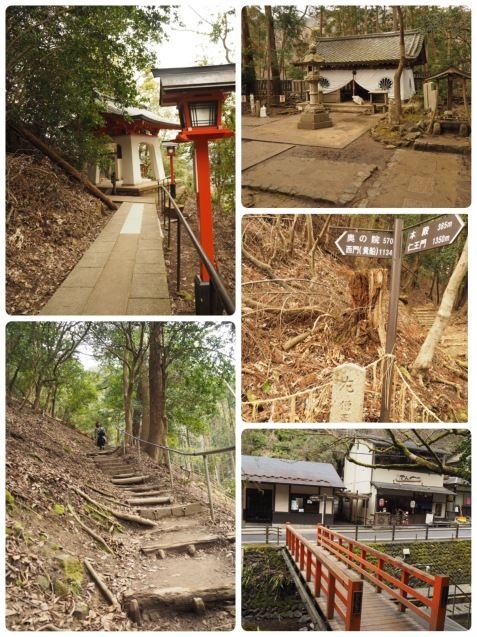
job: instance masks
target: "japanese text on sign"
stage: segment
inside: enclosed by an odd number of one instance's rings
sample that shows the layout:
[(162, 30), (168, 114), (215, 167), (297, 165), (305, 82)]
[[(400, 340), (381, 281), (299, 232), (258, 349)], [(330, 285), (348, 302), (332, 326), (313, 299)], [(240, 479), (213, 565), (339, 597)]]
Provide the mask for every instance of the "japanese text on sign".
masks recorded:
[(381, 233), (378, 231), (370, 231), (364, 230), (360, 231), (346, 230), (338, 239), (335, 243), (343, 255), (353, 256), (376, 257), (374, 258), (385, 257), (392, 257), (393, 236), (387, 232)]
[(463, 228), (464, 224), (459, 215), (453, 214), (436, 219), (410, 230), (407, 239), (404, 254), (407, 255), (451, 244)]

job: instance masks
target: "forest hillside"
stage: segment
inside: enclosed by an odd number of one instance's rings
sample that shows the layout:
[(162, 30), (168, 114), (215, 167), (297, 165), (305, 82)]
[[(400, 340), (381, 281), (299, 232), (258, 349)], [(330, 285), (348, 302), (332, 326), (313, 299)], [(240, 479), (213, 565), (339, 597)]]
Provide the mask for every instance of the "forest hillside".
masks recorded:
[[(285, 215), (257, 215), (244, 217), (242, 231), (243, 258), (242, 279), (242, 394), (244, 419), (253, 422), (329, 422), (332, 372), (341, 364), (354, 363), (366, 369), (364, 420), (371, 423), (379, 420), (382, 365), (387, 326), (391, 259), (347, 256), (341, 255), (335, 243), (346, 228), (392, 228), (395, 215)], [(422, 374), (412, 374), (415, 360), (435, 319), (447, 285), (463, 250), (466, 232), (462, 232), (453, 245), (404, 257), (402, 265), (395, 354), (396, 360), (393, 389), (392, 422), (467, 422), (467, 278), (463, 280), (458, 291), (449, 323), (434, 352), (431, 367)], [(406, 215), (405, 227), (422, 221), (423, 215)]]
[[(231, 537), (234, 529), (234, 507), (231, 501), (213, 490), (215, 525), (210, 520), (206, 485), (193, 474), (173, 464), (173, 485), (167, 469), (136, 449), (128, 449), (125, 457), (109, 448), (99, 456), (91, 435), (64, 425), (63, 421), (35, 412), (11, 398), (6, 415), (6, 628), (15, 631), (62, 630), (87, 631), (110, 630), (187, 630), (229, 630), (233, 623), (234, 550)], [(154, 488), (164, 495), (163, 517), (155, 521), (138, 512), (138, 505), (127, 503)], [(120, 462), (127, 468), (129, 477), (139, 472), (147, 479), (138, 486), (111, 483)], [(209, 600), (203, 592), (205, 607), (190, 608), (187, 591), (195, 588), (208, 589)], [(171, 589), (183, 591), (182, 599), (169, 600), (167, 609), (160, 595)], [(186, 553), (173, 543), (195, 545)], [(157, 598), (143, 597), (147, 590), (153, 590)], [(208, 543), (200, 544), (204, 537), (209, 539)]]

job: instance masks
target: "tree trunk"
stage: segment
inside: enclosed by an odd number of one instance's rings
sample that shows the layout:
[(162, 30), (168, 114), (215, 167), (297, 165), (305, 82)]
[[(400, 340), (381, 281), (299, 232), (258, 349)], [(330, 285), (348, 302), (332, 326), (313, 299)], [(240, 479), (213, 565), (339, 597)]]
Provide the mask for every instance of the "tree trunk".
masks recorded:
[(57, 165), (78, 181), (93, 195), (103, 201), (110, 210), (116, 211), (119, 207), (95, 186), (85, 177), (46, 144), (27, 129), (16, 125), (11, 124), (9, 125), (53, 161)]
[(35, 384), (35, 396), (32, 408), (34, 412), (35, 411), (38, 411), (40, 406), (41, 394), (43, 387), (43, 378), (39, 378)]
[(272, 91), (276, 99), (281, 93), (281, 87), (280, 74), (277, 51), (274, 24), (271, 6), (265, 6), (265, 11), (267, 30), (267, 46), (269, 53), (269, 64), (271, 77)]
[(126, 444), (131, 444), (132, 441), (130, 437), (133, 432), (133, 381), (131, 366), (125, 360), (123, 363), (123, 396), (125, 419), (125, 425), (126, 433), (129, 434)]
[(254, 94), (255, 92), (256, 77), (252, 41), (250, 33), (249, 18), (247, 7), (242, 7), (242, 14), (242, 81), (246, 94)]
[(404, 24), (402, 7), (398, 6), (396, 8), (399, 18), (400, 40), (400, 61), (394, 77), (394, 97), (396, 106), (397, 116), (400, 120), (402, 117), (401, 83), (401, 78), (405, 65), (406, 60), (405, 55), (404, 30)]
[[(145, 441), (147, 441), (149, 437), (150, 423), (150, 412), (149, 389), (149, 384), (148, 371), (146, 367), (143, 367), (140, 376), (138, 391), (139, 398), (142, 406), (142, 424), (140, 438)], [(140, 445), (145, 449), (147, 445), (145, 442)]]
[(306, 250), (309, 251), (313, 248), (314, 242), (313, 220), (313, 216), (310, 214), (306, 214), (305, 221), (306, 219)]
[(467, 239), (458, 263), (450, 278), (446, 288), (435, 320), (411, 368), (411, 374), (416, 375), (425, 372), (430, 369), (435, 350), (450, 319), (452, 312), (459, 290), (460, 285), (468, 270), (468, 239)]
[[(149, 365), (149, 386), (150, 408), (150, 426), (148, 442), (157, 445), (166, 445), (168, 430), (166, 412), (166, 368), (163, 325), (160, 323), (151, 323)], [(153, 459), (160, 460), (166, 456), (160, 448), (149, 445), (146, 449), (147, 452)]]
[(384, 292), (387, 282), (387, 269), (372, 269), (365, 272), (355, 272), (350, 282), (350, 292), (353, 299), (353, 312), (350, 318), (350, 326), (352, 330), (352, 336), (360, 341), (370, 338), (384, 347), (386, 339), (384, 301)]

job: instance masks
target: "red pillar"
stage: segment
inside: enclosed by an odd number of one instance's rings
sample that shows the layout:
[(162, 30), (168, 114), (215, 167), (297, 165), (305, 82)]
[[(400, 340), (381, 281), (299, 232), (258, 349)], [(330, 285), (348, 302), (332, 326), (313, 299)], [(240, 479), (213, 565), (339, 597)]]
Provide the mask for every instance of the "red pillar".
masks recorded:
[[(212, 263), (216, 266), (214, 251), (213, 222), (212, 217), (212, 207), (210, 181), (210, 167), (208, 149), (208, 141), (205, 139), (196, 139), (195, 144), (197, 178), (199, 229), (199, 238), (201, 245)], [(202, 282), (206, 282), (211, 279), (204, 265), (201, 262), (200, 272)]]

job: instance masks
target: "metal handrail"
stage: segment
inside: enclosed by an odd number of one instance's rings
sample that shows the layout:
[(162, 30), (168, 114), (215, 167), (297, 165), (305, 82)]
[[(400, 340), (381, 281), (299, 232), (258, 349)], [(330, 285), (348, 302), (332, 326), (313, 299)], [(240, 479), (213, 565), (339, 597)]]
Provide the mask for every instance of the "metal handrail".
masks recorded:
[(258, 533), (265, 533), (265, 544), (270, 544), (269, 540), (271, 535), (276, 535), (276, 545), (280, 544), (281, 536), (282, 529), (279, 527), (275, 527), (271, 525), (263, 525), (265, 526), (246, 527), (242, 527), (241, 532), (242, 535), (254, 535)]
[(467, 621), (470, 619), (471, 611), (471, 596), (462, 589), (458, 584), (454, 582), (451, 575), (450, 581), (454, 589), (453, 601), (451, 617), (454, 619), (455, 615), (456, 600), (457, 596), (457, 591), (465, 600), (464, 604), (468, 604), (468, 610), (466, 614)]
[[(200, 259), (208, 273), (215, 289), (222, 303), (227, 314), (230, 315), (235, 313), (235, 306), (212, 262), (210, 260), (196, 236), (187, 222), (185, 217), (168, 190), (161, 183), (159, 186), (168, 198), (174, 209), (178, 219), (186, 230), (193, 245), (197, 252)], [(180, 256), (178, 252), (177, 257), (179, 261)]]
[(177, 450), (167, 446), (154, 443), (144, 440), (127, 432), (116, 425), (113, 425), (119, 433), (123, 435), (123, 446), (125, 447), (126, 435), (138, 443), (138, 449), (140, 448), (139, 443), (143, 443), (167, 451), (167, 461), (170, 478), (171, 488), (173, 487), (173, 479), (170, 455), (171, 452), (184, 456), (202, 456), (204, 463), (204, 468), (208, 493), (209, 499), (209, 505), (212, 522), (215, 523), (215, 516), (213, 504), (212, 491), (208, 465), (207, 456), (210, 455), (232, 451), (235, 451), (235, 446), (230, 447), (199, 452), (185, 452)]

